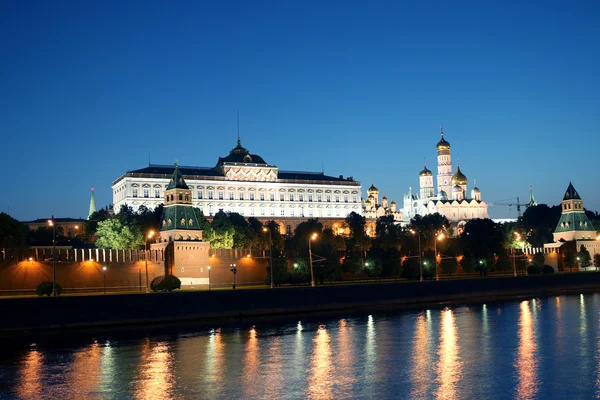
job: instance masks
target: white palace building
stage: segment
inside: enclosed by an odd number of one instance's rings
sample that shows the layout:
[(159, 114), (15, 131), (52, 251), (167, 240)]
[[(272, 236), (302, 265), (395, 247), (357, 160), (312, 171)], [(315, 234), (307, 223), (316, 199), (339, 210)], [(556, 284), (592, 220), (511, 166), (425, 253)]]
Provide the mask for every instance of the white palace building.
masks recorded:
[(460, 226), (469, 219), (482, 218), (488, 218), (488, 204), (482, 200), (480, 189), (474, 185), (469, 194), (467, 186), (467, 177), (461, 172), (459, 165), (453, 174), (450, 146), (450, 142), (445, 140), (442, 128), (441, 139), (436, 145), (437, 155), (437, 194), (435, 190), (433, 173), (425, 165), (419, 176), (420, 185), (419, 193), (414, 193), (411, 188), (408, 195), (404, 195), (404, 203), (402, 211), (402, 218), (405, 223), (416, 215), (422, 216), (435, 213), (443, 214), (450, 222)]
[[(309, 218), (319, 218), (325, 227), (333, 228), (337, 234), (347, 233), (344, 221), (345, 217), (353, 211), (362, 215), (361, 192), (361, 185), (351, 177), (336, 177), (328, 176), (321, 172), (305, 172), (283, 171), (276, 166), (265, 162), (262, 157), (251, 153), (242, 146), (239, 137), (237, 146), (231, 150), (228, 156), (219, 158), (215, 167), (179, 167), (192, 194), (192, 205), (201, 209), (208, 219), (220, 210), (239, 213), (245, 217), (255, 217), (262, 221), (273, 220), (279, 222), (282, 233), (292, 233), (297, 225)], [(122, 205), (131, 206), (135, 212), (142, 205), (152, 209), (163, 203), (165, 191), (176, 167), (161, 165), (150, 165), (147, 167), (127, 172), (114, 181), (112, 186), (114, 211), (118, 212)]]

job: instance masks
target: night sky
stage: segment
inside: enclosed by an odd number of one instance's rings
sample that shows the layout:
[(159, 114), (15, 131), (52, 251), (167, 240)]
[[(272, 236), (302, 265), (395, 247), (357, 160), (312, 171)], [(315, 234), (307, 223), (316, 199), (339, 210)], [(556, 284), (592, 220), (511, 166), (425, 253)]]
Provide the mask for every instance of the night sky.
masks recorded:
[[(558, 204), (571, 180), (589, 209), (600, 210), (596, 160), (599, 152), (600, 92), (600, 2), (527, 2), (523, 1), (423, 2), (281, 1), (160, 2), (144, 1), (30, 1), (8, 0), (0, 2), (0, 112), (2, 191), (0, 209), (23, 221), (43, 217), (87, 217), (91, 185), (95, 187), (98, 208), (112, 203), (111, 183), (125, 172), (151, 163), (212, 166), (237, 143), (236, 113), (239, 108), (242, 146), (285, 170), (320, 171), (323, 164), (326, 174), (352, 176), (363, 183), (363, 194), (373, 182), (383, 195), (400, 203), (409, 186), (418, 189), (418, 175), (426, 156), (429, 169), (436, 173), (435, 147), (442, 123), (454, 160), (469, 179), (469, 191), (475, 178), (487, 202), (517, 197), (526, 203), (531, 185), (539, 203)], [(491, 217), (516, 217), (516, 208), (490, 207)]]

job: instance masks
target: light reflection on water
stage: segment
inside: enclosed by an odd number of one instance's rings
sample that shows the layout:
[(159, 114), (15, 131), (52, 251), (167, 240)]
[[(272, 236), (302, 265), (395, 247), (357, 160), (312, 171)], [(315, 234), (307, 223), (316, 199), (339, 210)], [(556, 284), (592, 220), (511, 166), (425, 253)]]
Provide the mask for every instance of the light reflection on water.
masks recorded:
[[(88, 339), (82, 334), (77, 345), (54, 348), (38, 343), (0, 358), (0, 398), (42, 399), (86, 398), (126, 398), (149, 399), (192, 398), (205, 399), (248, 398), (264, 399), (329, 398), (375, 398), (452, 399), (483, 397), (487, 399), (590, 398), (600, 396), (600, 295), (559, 296), (519, 302), (396, 313), (349, 316), (317, 322), (309, 320), (295, 321), (290, 324), (233, 327), (193, 333), (178, 332), (160, 336), (146, 335), (121, 341), (116, 334), (109, 339)], [(570, 372), (578, 374), (575, 381)]]
[[(518, 376), (517, 397), (520, 399), (532, 399), (536, 397), (538, 389), (537, 364), (537, 348), (534, 323), (529, 301), (522, 301), (520, 304), (520, 312), (518, 338), (519, 343), (516, 364), (516, 372)], [(533, 304), (534, 310), (536, 310), (535, 305)]]

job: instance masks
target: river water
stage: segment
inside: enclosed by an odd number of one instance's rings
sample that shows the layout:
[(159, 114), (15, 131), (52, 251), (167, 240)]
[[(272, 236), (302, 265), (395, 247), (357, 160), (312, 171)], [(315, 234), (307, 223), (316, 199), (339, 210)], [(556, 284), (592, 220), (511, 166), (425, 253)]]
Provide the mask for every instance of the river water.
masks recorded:
[(350, 399), (592, 399), (600, 396), (600, 293), (532, 299), (522, 301), (387, 313), (359, 314), (275, 322), (244, 321), (238, 325), (207, 328), (177, 327), (155, 330), (108, 331), (100, 333), (83, 332), (72, 335), (3, 343), (0, 355), (0, 398), (41, 399), (229, 399), (241, 398), (262, 399)]

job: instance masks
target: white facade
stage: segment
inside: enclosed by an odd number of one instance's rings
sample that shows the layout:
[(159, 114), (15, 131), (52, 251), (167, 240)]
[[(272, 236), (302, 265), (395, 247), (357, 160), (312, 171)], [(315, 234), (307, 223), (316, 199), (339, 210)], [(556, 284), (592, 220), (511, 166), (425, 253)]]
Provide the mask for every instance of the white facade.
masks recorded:
[(450, 145), (445, 139), (442, 130), (441, 139), (436, 146), (438, 163), (437, 168), (437, 182), (438, 194), (433, 193), (433, 173), (425, 166), (419, 175), (419, 193), (413, 193), (412, 187), (404, 197), (404, 202), (402, 210), (402, 220), (407, 222), (418, 214), (422, 216), (435, 213), (443, 214), (451, 223), (463, 224), (466, 220), (478, 218), (489, 218), (487, 203), (481, 200), (481, 190), (474, 185), (469, 195), (466, 176), (461, 171), (459, 166), (453, 174)]
[[(253, 217), (270, 220), (284, 217), (301, 218), (344, 218), (353, 211), (362, 215), (360, 196), (361, 187), (359, 183), (350, 178), (326, 176), (322, 173), (280, 171), (276, 165), (267, 164), (258, 156), (248, 153), (240, 144), (238, 139), (238, 147), (234, 148), (226, 158), (220, 158), (215, 168), (191, 167), (179, 167), (192, 193), (192, 205), (201, 209), (206, 216), (210, 217), (220, 210), (239, 213), (245, 217)], [(146, 168), (128, 172), (119, 177), (112, 185), (114, 211), (118, 212), (122, 205), (130, 206), (136, 211), (143, 205), (151, 209), (163, 203), (164, 193), (174, 170), (174, 166), (151, 165)]]

